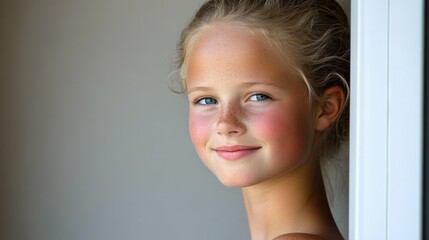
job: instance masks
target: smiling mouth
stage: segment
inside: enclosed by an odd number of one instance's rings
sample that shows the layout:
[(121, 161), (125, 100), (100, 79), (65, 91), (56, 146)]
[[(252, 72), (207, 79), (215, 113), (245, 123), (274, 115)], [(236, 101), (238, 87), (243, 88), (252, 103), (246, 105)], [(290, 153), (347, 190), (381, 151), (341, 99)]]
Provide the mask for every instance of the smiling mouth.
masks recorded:
[(248, 156), (254, 153), (260, 149), (262, 147), (246, 146), (237, 145), (233, 146), (222, 146), (214, 149), (217, 155), (221, 158), (225, 160), (238, 160)]

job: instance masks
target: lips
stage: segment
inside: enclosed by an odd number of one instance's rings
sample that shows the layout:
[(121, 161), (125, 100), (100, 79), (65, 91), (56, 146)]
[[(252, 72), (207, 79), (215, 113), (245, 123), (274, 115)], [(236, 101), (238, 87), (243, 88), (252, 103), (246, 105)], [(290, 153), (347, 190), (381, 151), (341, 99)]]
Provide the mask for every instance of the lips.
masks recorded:
[(260, 149), (260, 147), (251, 146), (235, 145), (233, 146), (224, 146), (218, 147), (214, 149), (217, 155), (221, 158), (225, 160), (238, 160), (248, 156), (254, 153)]

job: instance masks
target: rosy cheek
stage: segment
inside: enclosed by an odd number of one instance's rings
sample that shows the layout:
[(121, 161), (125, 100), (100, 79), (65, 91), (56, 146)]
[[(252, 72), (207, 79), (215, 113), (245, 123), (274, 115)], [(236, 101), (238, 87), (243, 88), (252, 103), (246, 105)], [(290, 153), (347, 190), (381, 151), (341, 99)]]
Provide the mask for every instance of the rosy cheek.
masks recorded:
[(291, 111), (282, 111), (276, 107), (272, 109), (268, 109), (262, 114), (255, 115), (252, 120), (253, 132), (260, 137), (262, 141), (266, 141), (270, 146), (274, 154), (279, 154), (287, 158), (296, 158), (305, 153), (310, 143), (309, 126), (306, 122), (304, 116), (299, 116), (299, 113)]
[(288, 130), (288, 120), (278, 112), (273, 109), (269, 110), (262, 112), (264, 113), (258, 114), (253, 116), (251, 121), (253, 126), (253, 130), (264, 139), (271, 140), (279, 139), (280, 137), (285, 135)]
[(208, 116), (203, 114), (197, 113), (191, 111), (190, 113), (189, 120), (189, 126), (190, 136), (192, 141), (196, 148), (197, 147), (202, 147), (198, 145), (203, 144), (208, 141), (210, 129), (212, 124), (211, 122), (211, 118)]

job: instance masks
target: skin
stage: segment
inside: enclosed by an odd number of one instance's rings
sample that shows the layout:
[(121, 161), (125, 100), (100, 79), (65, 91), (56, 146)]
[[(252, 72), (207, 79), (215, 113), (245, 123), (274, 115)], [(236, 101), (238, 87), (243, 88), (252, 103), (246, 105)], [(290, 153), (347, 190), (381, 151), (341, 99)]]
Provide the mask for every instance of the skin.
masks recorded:
[(189, 125), (191, 138), (196, 150), (203, 162), (225, 186), (241, 187), (248, 217), (252, 239), (342, 239), (329, 210), (318, 161), (316, 140), (320, 133), (328, 128), (338, 117), (344, 103), (344, 95), (341, 88), (333, 86), (325, 92), (324, 102), (311, 108), (308, 102), (308, 93), (304, 82), (294, 75), (269, 45), (264, 37), (234, 24), (217, 23), (199, 31), (187, 55), (186, 80), (188, 98), (190, 103), (190, 112)]

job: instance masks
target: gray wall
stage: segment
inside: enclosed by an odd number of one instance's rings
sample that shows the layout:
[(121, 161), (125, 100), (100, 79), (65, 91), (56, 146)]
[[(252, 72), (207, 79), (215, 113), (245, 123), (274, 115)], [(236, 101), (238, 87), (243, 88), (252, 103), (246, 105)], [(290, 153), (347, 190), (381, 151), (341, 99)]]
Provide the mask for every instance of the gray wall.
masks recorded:
[(171, 64), (175, 53), (175, 46), (180, 30), (203, 0), (157, 1), (115, 0), (2, 0), (0, 7), (0, 239), (26, 240), (137, 239), (249, 239), (248, 229), (240, 191), (223, 187), (202, 165), (194, 151), (187, 133), (187, 102), (185, 96), (172, 94), (167, 87), (167, 76), (173, 69)]

